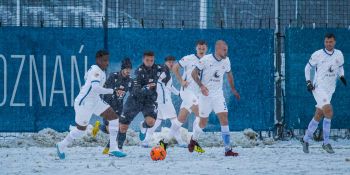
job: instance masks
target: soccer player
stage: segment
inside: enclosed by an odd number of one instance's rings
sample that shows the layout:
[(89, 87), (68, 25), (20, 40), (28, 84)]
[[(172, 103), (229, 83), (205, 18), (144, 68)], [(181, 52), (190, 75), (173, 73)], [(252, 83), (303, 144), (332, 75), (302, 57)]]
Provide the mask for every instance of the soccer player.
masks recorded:
[[(113, 109), (118, 116), (120, 116), (122, 112), (123, 108), (123, 101), (126, 94), (130, 89), (131, 87), (131, 80), (130, 75), (132, 67), (132, 64), (129, 58), (122, 59), (121, 70), (118, 72), (111, 73), (105, 84), (105, 88), (111, 88), (115, 90), (113, 94), (107, 94), (103, 95), (103, 100), (109, 104)], [(103, 132), (108, 134), (108, 127), (109, 123), (107, 120), (103, 119), (103, 123), (102, 125), (98, 125), (99, 121), (96, 121), (95, 126), (93, 130), (93, 136), (97, 136), (96, 135), (100, 128)], [(108, 142), (104, 150), (103, 149), (103, 154), (107, 154), (109, 153), (110, 143)]]
[[(230, 132), (228, 122), (228, 111), (225, 100), (223, 92), (223, 78), (226, 73), (231, 90), (235, 97), (239, 100), (240, 96), (235, 87), (234, 82), (234, 78), (231, 70), (231, 66), (229, 58), (227, 57), (228, 47), (225, 41), (218, 40), (215, 45), (215, 53), (204, 56), (198, 63), (196, 67), (192, 72), (192, 77), (197, 84), (200, 88), (201, 94), (199, 97), (199, 112), (200, 120), (194, 128), (194, 132), (192, 137), (188, 146), (189, 151), (192, 152), (196, 147), (200, 147), (197, 141), (200, 135), (203, 131), (202, 130), (206, 125), (208, 120), (209, 114), (213, 111), (215, 112), (219, 119), (221, 127), (221, 132), (225, 148), (225, 156), (238, 156), (238, 153), (232, 151), (230, 144)], [(201, 78), (198, 77), (198, 74), (201, 70)]]
[[(198, 97), (200, 93), (199, 87), (194, 81), (191, 74), (196, 65), (199, 61), (206, 53), (208, 48), (206, 41), (202, 40), (198, 40), (196, 44), (196, 54), (193, 54), (185, 56), (176, 64), (174, 66), (174, 73), (181, 85), (180, 94), (182, 101), (179, 114), (177, 119), (172, 123), (170, 130), (170, 135), (176, 135), (183, 124), (187, 119), (188, 115), (193, 111), (195, 115), (195, 119), (193, 123), (193, 127), (199, 122), (198, 105)], [(187, 143), (181, 140), (179, 146), (187, 147)], [(204, 150), (200, 150), (200, 147), (196, 147), (194, 151), (201, 152)], [(182, 77), (180, 74), (180, 66), (184, 71)], [(199, 77), (199, 74), (196, 76)]]
[[(164, 72), (166, 76), (164, 79), (158, 81), (157, 89), (157, 93), (158, 97), (157, 96), (158, 109), (157, 118), (155, 124), (152, 128), (147, 129), (146, 136), (144, 140), (143, 140), (141, 144), (144, 148), (149, 146), (149, 140), (151, 139), (154, 132), (161, 124), (162, 120), (170, 119), (171, 123), (173, 126), (177, 116), (176, 113), (174, 106), (172, 102), (171, 94), (179, 95), (179, 91), (173, 86), (171, 74), (170, 73), (172, 69), (175, 62), (175, 57), (171, 56), (167, 56), (165, 59), (165, 64), (163, 65), (164, 69)], [(172, 135), (171, 136), (169, 132), (169, 138), (164, 138), (165, 142), (161, 146), (166, 149), (166, 144), (170, 138), (175, 137), (175, 138), (180, 146), (181, 143), (182, 145), (187, 144), (182, 142), (181, 136), (179, 132), (176, 133), (170, 133), (174, 135)]]
[(96, 53), (96, 65), (92, 65), (85, 75), (85, 83), (82, 87), (79, 94), (76, 98), (74, 104), (75, 116), (76, 128), (72, 129), (66, 137), (60, 142), (56, 144), (57, 154), (60, 159), (65, 159), (65, 149), (76, 139), (83, 137), (86, 133), (86, 129), (92, 114), (99, 115), (103, 117), (109, 121), (109, 136), (111, 150), (110, 155), (114, 156), (119, 157), (123, 156), (118, 149), (116, 140), (118, 129), (119, 120), (117, 115), (109, 105), (100, 98), (100, 94), (113, 94), (115, 90), (111, 89), (105, 88), (103, 86), (106, 80), (105, 71), (109, 64), (109, 54), (106, 50), (101, 50)]
[[(331, 124), (331, 120), (333, 116), (333, 111), (331, 103), (331, 99), (336, 87), (336, 83), (338, 76), (343, 83), (346, 87), (346, 80), (344, 77), (344, 59), (343, 55), (341, 51), (334, 48), (336, 43), (336, 39), (334, 34), (329, 33), (325, 35), (324, 42), (325, 48), (317, 51), (312, 54), (310, 59), (305, 68), (305, 76), (306, 80), (307, 90), (312, 93), (316, 101), (316, 109), (315, 114), (313, 118), (310, 122), (307, 130), (304, 136), (301, 140), (301, 145), (302, 143), (304, 153), (309, 153), (309, 142), (318, 126), (320, 121), (324, 116), (323, 123), (323, 143), (322, 147), (326, 152), (331, 153), (335, 153), (330, 143), (329, 144), (329, 139)], [(314, 78), (312, 83), (310, 73), (313, 66), (315, 69), (315, 73)]]
[(118, 146), (121, 151), (126, 138), (126, 134), (128, 127), (133, 120), (139, 112), (143, 112), (144, 120), (141, 124), (140, 129), (140, 140), (143, 141), (146, 135), (146, 130), (154, 126), (157, 116), (157, 104), (156, 102), (157, 98), (157, 94), (156, 90), (157, 86), (157, 82), (160, 78), (160, 82), (165, 76), (162, 67), (154, 63), (155, 57), (153, 51), (148, 51), (143, 53), (143, 64), (136, 69), (135, 74), (135, 79), (133, 80), (131, 93), (128, 97), (124, 106), (123, 112), (120, 118), (120, 129), (118, 135)]

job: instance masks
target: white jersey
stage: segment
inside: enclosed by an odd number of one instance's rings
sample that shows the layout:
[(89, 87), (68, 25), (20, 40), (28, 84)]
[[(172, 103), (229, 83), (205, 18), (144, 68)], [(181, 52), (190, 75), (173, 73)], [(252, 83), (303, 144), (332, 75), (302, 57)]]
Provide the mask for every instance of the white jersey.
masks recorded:
[(85, 99), (93, 100), (97, 100), (101, 99), (99, 95), (101, 94), (93, 91), (92, 90), (92, 83), (98, 83), (102, 88), (105, 83), (106, 79), (106, 75), (105, 72), (96, 65), (92, 65), (90, 69), (86, 72), (84, 77), (85, 81), (85, 83), (80, 90), (79, 94), (78, 95), (75, 100), (79, 102), (79, 106)]
[(157, 88), (157, 103), (160, 104), (165, 104), (170, 102), (172, 105), (171, 93), (174, 93), (175, 95), (179, 95), (179, 91), (173, 86), (172, 82), (172, 78), (171, 77), (167, 84), (166, 84), (159, 79), (157, 83), (158, 83)]
[[(185, 87), (191, 90), (191, 91), (195, 93), (199, 93), (199, 88), (195, 81), (193, 79), (191, 73), (192, 75), (192, 72), (198, 63), (200, 59), (196, 54), (193, 54), (185, 56), (179, 61), (179, 65), (183, 68), (184, 68), (184, 71), (182, 76), (183, 80), (187, 81), (189, 83), (187, 87)], [(182, 90), (184, 90), (183, 88)]]
[(308, 64), (309, 64), (313, 67), (315, 67), (315, 74), (313, 84), (314, 82), (315, 88), (320, 88), (328, 92), (329, 93), (334, 93), (336, 85), (336, 81), (339, 75), (339, 73), (343, 66), (344, 62), (344, 58), (342, 53), (340, 50), (334, 49), (332, 53), (329, 52), (324, 49), (320, 49), (312, 54)]
[(208, 88), (209, 92), (209, 96), (223, 95), (223, 80), (224, 74), (231, 71), (231, 66), (229, 58), (227, 57), (224, 59), (219, 60), (212, 54), (208, 54), (210, 55), (206, 55), (198, 62), (197, 67), (200, 71), (201, 69), (201, 74), (200, 78), (202, 83)]

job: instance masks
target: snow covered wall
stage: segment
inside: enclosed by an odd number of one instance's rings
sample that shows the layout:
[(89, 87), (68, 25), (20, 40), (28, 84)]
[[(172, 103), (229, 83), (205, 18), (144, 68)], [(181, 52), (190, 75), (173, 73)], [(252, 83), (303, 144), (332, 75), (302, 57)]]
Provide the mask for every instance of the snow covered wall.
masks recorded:
[[(57, 28), (1, 27), (0, 33), (0, 131), (14, 131), (18, 132), (29, 131), (38, 131), (44, 128), (52, 128), (58, 131), (67, 131), (70, 124), (74, 124), (74, 118), (73, 101), (79, 90), (80, 85), (84, 82), (84, 73), (94, 62), (95, 51), (103, 47), (103, 29)], [(176, 29), (108, 29), (108, 47), (110, 52), (111, 64), (108, 72), (119, 70), (120, 60), (126, 56), (131, 57), (135, 68), (141, 63), (142, 54), (144, 50), (155, 50), (157, 63), (162, 63), (164, 56), (173, 55), (179, 59), (183, 56), (195, 52), (194, 44), (199, 39), (208, 40), (210, 54), (214, 51), (214, 44), (217, 39), (225, 39), (229, 46), (229, 54), (237, 88), (241, 94), (241, 101), (237, 102), (230, 93), (229, 86), (225, 85), (224, 90), (230, 113), (229, 118), (231, 130), (242, 130), (246, 128), (251, 128), (255, 130), (269, 130), (273, 125), (274, 106), (273, 91), (273, 30), (245, 29), (224, 30), (220, 29), (205, 30), (191, 29), (180, 30)], [(219, 131), (218, 119), (212, 115), (206, 131)], [(179, 97), (173, 97), (177, 109), (179, 107), (180, 101)]]
[[(312, 53), (317, 50), (324, 48), (324, 35), (328, 32), (333, 32), (336, 36), (337, 42), (335, 48), (340, 49), (343, 53), (345, 62), (344, 67), (345, 73), (345, 77), (350, 77), (350, 71), (349, 73), (350, 63), (349, 59), (350, 55), (350, 31), (346, 29), (298, 29), (294, 28), (286, 30), (286, 87), (285, 114), (288, 127), (298, 129), (302, 128), (302, 129), (306, 128), (314, 113), (316, 103), (311, 93), (306, 90), (304, 71), (305, 66), (310, 58)], [(349, 87), (344, 87), (342, 83), (339, 81), (331, 102), (333, 104), (334, 112), (334, 118), (332, 121), (332, 128), (349, 128), (350, 124), (350, 98)]]

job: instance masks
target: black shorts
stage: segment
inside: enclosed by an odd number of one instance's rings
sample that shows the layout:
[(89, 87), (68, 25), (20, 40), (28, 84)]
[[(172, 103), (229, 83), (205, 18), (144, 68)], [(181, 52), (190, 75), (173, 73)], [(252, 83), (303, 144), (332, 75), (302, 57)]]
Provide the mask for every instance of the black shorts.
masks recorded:
[(125, 104), (124, 105), (123, 113), (120, 117), (119, 123), (129, 125), (137, 115), (140, 112), (142, 112), (143, 116), (146, 117), (151, 117), (155, 119), (157, 118), (157, 103), (154, 101), (146, 101), (148, 100), (142, 101), (138, 101), (135, 97), (129, 96)]

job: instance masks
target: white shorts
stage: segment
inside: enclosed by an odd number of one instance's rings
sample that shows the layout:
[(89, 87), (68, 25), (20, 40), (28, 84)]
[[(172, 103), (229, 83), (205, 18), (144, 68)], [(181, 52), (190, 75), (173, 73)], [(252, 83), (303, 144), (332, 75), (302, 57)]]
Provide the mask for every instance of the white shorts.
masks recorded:
[(157, 119), (165, 120), (168, 119), (176, 118), (177, 116), (174, 106), (172, 103), (173, 102), (166, 102), (165, 104), (161, 103), (158, 103), (158, 108)]
[(198, 105), (198, 94), (194, 93), (193, 91), (189, 89), (184, 89), (186, 90), (181, 90), (180, 92), (180, 96), (182, 100), (182, 102), (180, 108), (180, 109), (184, 108), (190, 112), (191, 114), (192, 110), (191, 112), (191, 107), (194, 105)]
[(330, 104), (332, 97), (333, 93), (329, 92), (326, 91), (320, 88), (315, 88), (314, 92), (313, 90), (313, 95), (317, 103), (316, 106), (317, 108), (322, 109), (324, 105)]
[(93, 114), (98, 115), (100, 115), (110, 107), (108, 104), (101, 99), (95, 100), (97, 99), (85, 99), (79, 106), (79, 101), (75, 101), (74, 105), (75, 115), (75, 121), (78, 125), (83, 126), (87, 126), (89, 123), (90, 119)]
[(219, 113), (224, 112), (228, 112), (227, 107), (224, 96), (222, 95), (208, 96), (200, 95), (199, 98), (199, 116), (203, 118), (205, 118), (209, 117), (210, 114), (213, 110), (216, 114)]

